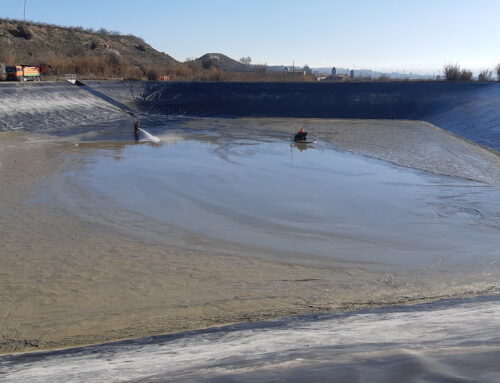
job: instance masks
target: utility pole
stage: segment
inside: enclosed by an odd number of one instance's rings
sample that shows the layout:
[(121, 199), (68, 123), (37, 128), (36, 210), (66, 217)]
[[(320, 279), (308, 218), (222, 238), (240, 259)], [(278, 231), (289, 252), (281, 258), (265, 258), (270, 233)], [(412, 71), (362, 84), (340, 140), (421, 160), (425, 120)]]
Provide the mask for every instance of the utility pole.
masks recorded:
[(23, 15), (24, 24), (26, 21), (26, 0), (24, 0), (24, 4)]

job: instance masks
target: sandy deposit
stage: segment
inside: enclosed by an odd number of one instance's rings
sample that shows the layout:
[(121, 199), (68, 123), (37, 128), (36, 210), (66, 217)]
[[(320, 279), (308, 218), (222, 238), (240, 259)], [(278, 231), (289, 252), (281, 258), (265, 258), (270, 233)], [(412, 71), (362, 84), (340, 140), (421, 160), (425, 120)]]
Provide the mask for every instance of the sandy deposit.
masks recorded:
[[(84, 165), (67, 152), (77, 141), (48, 139), (42, 135), (0, 134), (0, 211), (2, 216), (0, 231), (0, 351), (6, 352), (94, 343), (205, 327), (218, 324), (262, 319), (308, 312), (351, 309), (368, 306), (422, 301), (444, 297), (497, 292), (497, 265), (466, 274), (443, 271), (438, 277), (432, 273), (424, 280), (422, 274), (394, 273), (378, 268), (340, 264), (304, 265), (273, 261), (258, 256), (250, 257), (218, 252), (208, 246), (204, 251), (191, 244), (211, 243), (198, 234), (171, 231), (183, 241), (161, 241), (121, 230), (113, 225), (71, 214), (66, 210), (32, 202), (38, 195), (46, 179), (64, 172), (77, 172)], [(457, 153), (477, 160), (472, 167), (453, 166), (437, 172), (495, 183), (498, 172), (496, 155), (444, 134), (441, 142), (463, 150), (450, 155), (448, 161), (457, 160)], [(323, 138), (350, 150), (364, 129), (357, 129), (358, 137), (347, 128), (358, 124), (344, 121), (330, 123), (336, 132), (328, 136), (328, 121), (274, 120), (272, 130), (293, 131), (303, 124)], [(385, 122), (380, 127), (380, 140), (376, 129), (367, 141), (371, 149), (361, 151), (367, 154), (390, 134), (392, 139), (382, 152), (387, 154), (398, 153), (398, 146), (412, 137), (397, 139), (399, 132), (412, 132), (411, 126), (427, 134), (436, 130), (418, 122)], [(419, 162), (429, 163), (430, 159), (416, 149), (406, 150), (403, 144), (403, 154), (399, 153), (395, 159), (411, 158), (402, 165), (418, 167)], [(199, 120), (190, 123), (189, 127), (211, 128), (222, 131), (235, 128), (222, 121)], [(256, 126), (255, 120), (231, 120), (240, 129)], [(264, 130), (270, 129), (263, 120), (258, 122)], [(421, 137), (421, 150), (431, 147), (424, 144)], [(434, 169), (442, 161), (434, 161)]]

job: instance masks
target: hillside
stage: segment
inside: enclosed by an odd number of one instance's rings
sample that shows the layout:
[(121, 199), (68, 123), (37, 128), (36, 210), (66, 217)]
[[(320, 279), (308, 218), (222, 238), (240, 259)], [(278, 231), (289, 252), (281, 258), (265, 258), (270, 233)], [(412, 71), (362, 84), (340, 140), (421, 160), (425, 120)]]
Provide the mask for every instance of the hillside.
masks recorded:
[(132, 35), (124, 35), (114, 32), (110, 32), (103, 29), (95, 31), (78, 27), (64, 27), (46, 24), (28, 22), (24, 24), (18, 20), (0, 19), (0, 62), (30, 64), (48, 63), (55, 58), (94, 57), (105, 57), (111, 54), (120, 57), (128, 64), (145, 67), (150, 66), (166, 66), (179, 63), (170, 56), (156, 50), (140, 38)]
[(82, 79), (135, 79), (189, 81), (315, 81), (312, 76), (301, 78), (287, 78), (282, 71), (269, 71), (266, 65), (258, 65), (244, 64), (221, 53), (208, 53), (194, 60), (182, 63), (165, 53), (156, 50), (139, 37), (131, 35), (126, 35), (101, 29), (97, 31), (80, 27), (68, 27), (0, 18), (0, 76), (5, 65), (43, 65), (45, 69), (43, 79), (47, 80), (63, 78), (70, 74)]

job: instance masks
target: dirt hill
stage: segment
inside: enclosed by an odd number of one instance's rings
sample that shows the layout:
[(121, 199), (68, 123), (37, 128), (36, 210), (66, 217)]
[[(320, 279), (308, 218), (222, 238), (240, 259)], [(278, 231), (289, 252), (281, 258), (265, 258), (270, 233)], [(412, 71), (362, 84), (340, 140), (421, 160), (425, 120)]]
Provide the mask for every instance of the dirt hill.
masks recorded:
[[(208, 53), (197, 59), (183, 63), (179, 62), (167, 54), (156, 50), (139, 37), (131, 35), (126, 35), (101, 29), (97, 31), (80, 27), (68, 27), (0, 18), (0, 77), (5, 76), (2, 64), (11, 65), (44, 65), (43, 80), (61, 79), (71, 74), (81, 79), (135, 79), (186, 81), (289, 81), (280, 73), (271, 73), (265, 65), (244, 64), (220, 53)], [(311, 80), (300, 77), (299, 81)]]
[(33, 64), (48, 63), (56, 57), (63, 58), (107, 56), (111, 55), (122, 58), (128, 64), (145, 67), (150, 66), (166, 66), (179, 63), (174, 59), (165, 53), (156, 50), (140, 38), (132, 35), (123, 35), (116, 32), (110, 32), (103, 29), (96, 31), (79, 27), (64, 27), (46, 24), (28, 22), (24, 24), (18, 20), (0, 19), (0, 61), (9, 64)]
[(208, 69), (212, 67), (219, 68), (226, 71), (235, 72), (246, 72), (254, 70), (253, 66), (244, 64), (229, 57), (223, 54), (219, 53), (208, 53), (195, 60), (201, 64), (204, 69)]

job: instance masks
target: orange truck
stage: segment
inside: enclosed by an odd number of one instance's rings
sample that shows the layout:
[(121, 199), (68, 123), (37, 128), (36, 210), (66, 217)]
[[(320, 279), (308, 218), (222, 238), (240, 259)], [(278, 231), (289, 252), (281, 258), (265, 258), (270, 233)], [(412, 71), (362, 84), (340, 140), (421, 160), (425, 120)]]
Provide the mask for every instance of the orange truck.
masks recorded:
[(18, 81), (24, 81), (22, 82), (31, 81), (40, 81), (41, 77), (41, 72), (40, 67), (34, 66), (19, 65), (17, 66), (10, 66), (6, 67), (7, 80)]

